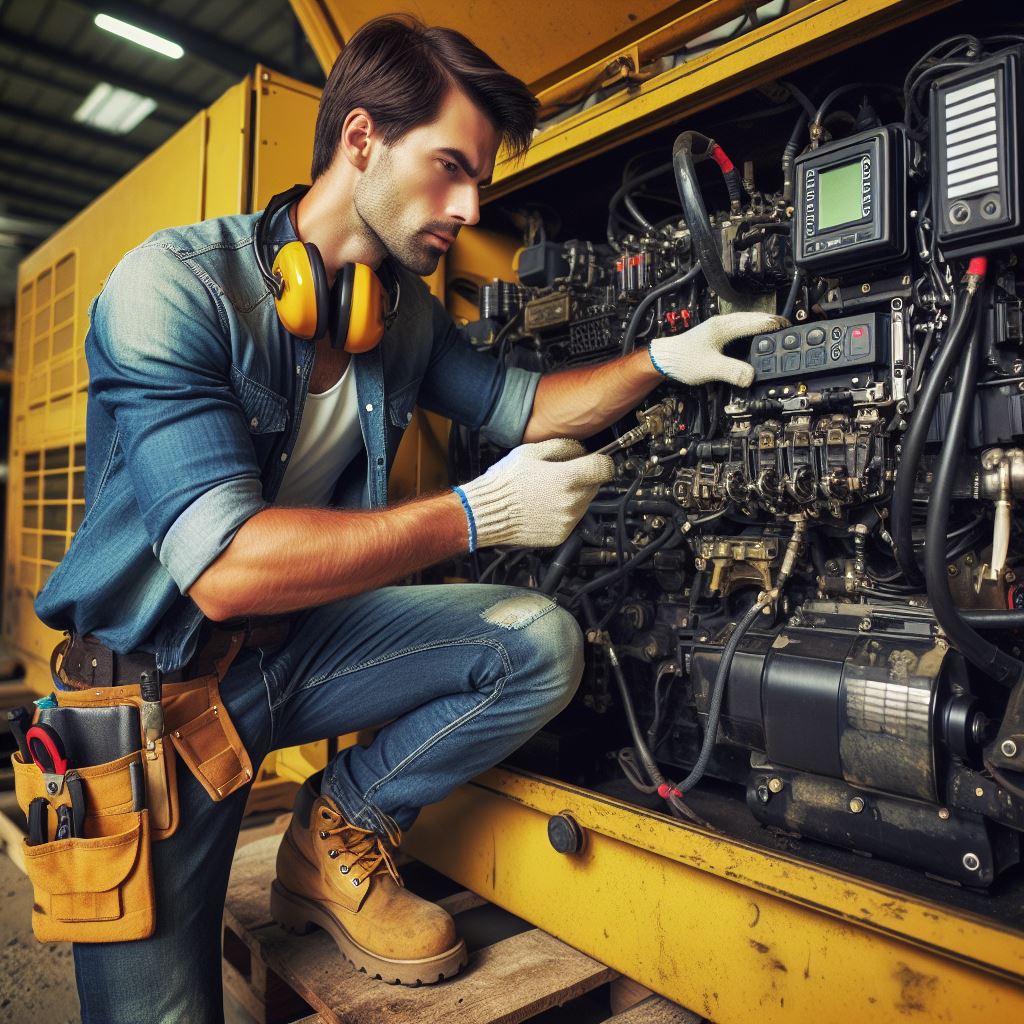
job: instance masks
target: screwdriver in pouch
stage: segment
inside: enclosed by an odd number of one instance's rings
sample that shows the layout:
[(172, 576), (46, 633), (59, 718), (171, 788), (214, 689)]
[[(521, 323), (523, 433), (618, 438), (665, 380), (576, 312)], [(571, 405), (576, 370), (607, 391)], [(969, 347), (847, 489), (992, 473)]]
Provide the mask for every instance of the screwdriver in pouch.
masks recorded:
[(7, 717), (10, 731), (16, 742), (19, 753), (24, 763), (30, 763), (32, 759), (30, 750), (26, 741), (25, 734), (31, 725), (32, 715), (25, 706), (21, 706), (7, 711)]

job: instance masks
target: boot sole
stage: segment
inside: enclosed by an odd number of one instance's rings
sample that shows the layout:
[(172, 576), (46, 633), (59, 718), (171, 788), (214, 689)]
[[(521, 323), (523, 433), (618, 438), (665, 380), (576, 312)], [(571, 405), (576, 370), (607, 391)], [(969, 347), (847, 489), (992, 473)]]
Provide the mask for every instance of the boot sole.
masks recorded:
[(450, 949), (433, 957), (407, 960), (382, 957), (362, 947), (346, 930), (343, 924), (320, 903), (308, 900), (289, 892), (276, 880), (272, 883), (270, 908), (272, 917), (284, 930), (293, 934), (307, 934), (318, 926), (330, 935), (343, 955), (357, 970), (390, 984), (400, 984), (414, 987), (441, 982), (456, 975), (469, 962), (465, 942), (461, 939)]

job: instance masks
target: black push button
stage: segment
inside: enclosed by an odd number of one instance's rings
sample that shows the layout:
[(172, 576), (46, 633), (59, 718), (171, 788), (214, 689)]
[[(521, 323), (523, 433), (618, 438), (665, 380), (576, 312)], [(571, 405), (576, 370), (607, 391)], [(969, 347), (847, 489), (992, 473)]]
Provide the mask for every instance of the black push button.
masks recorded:
[(784, 336), (782, 340), (782, 345), (784, 349), (789, 350), (799, 349), (800, 345), (800, 338), (795, 334), (790, 333)]
[(798, 351), (794, 353), (788, 353), (782, 356), (782, 366), (781, 368), (783, 372), (792, 372), (800, 369), (801, 361), (801, 355)]
[(756, 340), (755, 346), (756, 352), (763, 354), (766, 353), (771, 353), (775, 351), (775, 340), (770, 337), (761, 337)]
[(822, 348), (815, 348), (807, 351), (805, 355), (805, 366), (809, 369), (816, 367), (825, 365), (826, 361), (826, 351)]
[(757, 372), (764, 374), (770, 374), (774, 372), (775, 366), (775, 356), (760, 356), (757, 361)]
[(825, 337), (825, 332), (820, 328), (814, 328), (809, 330), (806, 336), (806, 341), (809, 346), (815, 346), (823, 344)]

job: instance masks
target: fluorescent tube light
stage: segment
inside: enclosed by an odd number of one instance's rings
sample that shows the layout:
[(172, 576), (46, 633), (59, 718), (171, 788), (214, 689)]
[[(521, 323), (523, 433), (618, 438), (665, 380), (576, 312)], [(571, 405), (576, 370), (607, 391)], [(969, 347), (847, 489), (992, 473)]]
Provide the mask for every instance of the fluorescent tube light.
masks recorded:
[(184, 49), (179, 45), (162, 37), (133, 25), (105, 14), (97, 14), (94, 20), (95, 26), (127, 39), (141, 46), (146, 47), (173, 59), (180, 59), (184, 54)]
[(115, 87), (108, 83), (103, 82), (97, 84), (73, 115), (74, 120), (113, 134), (126, 134), (132, 130), (158, 106), (154, 100), (131, 91)]

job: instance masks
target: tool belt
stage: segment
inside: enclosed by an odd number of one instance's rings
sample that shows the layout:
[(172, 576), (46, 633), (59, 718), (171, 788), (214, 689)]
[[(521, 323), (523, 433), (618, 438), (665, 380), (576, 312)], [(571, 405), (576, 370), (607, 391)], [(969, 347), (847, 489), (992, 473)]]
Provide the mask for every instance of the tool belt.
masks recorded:
[(287, 638), (290, 621), (283, 618), (210, 626), (197, 655), (183, 670), (162, 676), (163, 736), (147, 738), (143, 727), (145, 710), (140, 680), (157, 669), (152, 654), (118, 655), (92, 637), (67, 636), (56, 648), (50, 662), (56, 679), (69, 688), (55, 691), (57, 707), (37, 711), (37, 722), (58, 733), (67, 752), (65, 774), (47, 773), (35, 758), (38, 747), (12, 755), (17, 799), (31, 827), (24, 848), (26, 868), (34, 888), (33, 929), (39, 941), (123, 941), (150, 937), (156, 925), (150, 843), (172, 837), (178, 825), (177, 759), (182, 760), (214, 801), (223, 799), (252, 781), (253, 765), (221, 699), (219, 685), (243, 647), (279, 648)]

